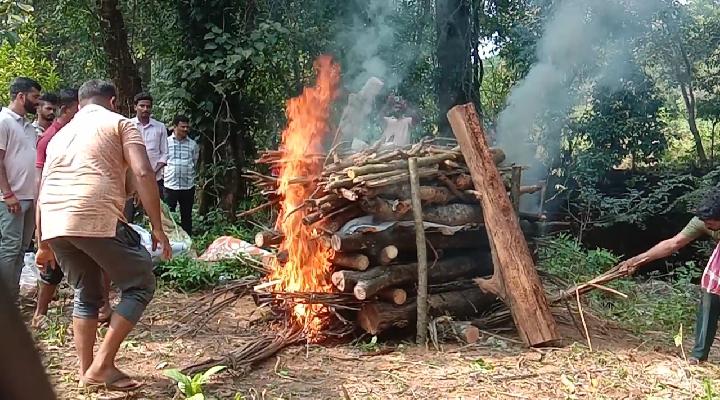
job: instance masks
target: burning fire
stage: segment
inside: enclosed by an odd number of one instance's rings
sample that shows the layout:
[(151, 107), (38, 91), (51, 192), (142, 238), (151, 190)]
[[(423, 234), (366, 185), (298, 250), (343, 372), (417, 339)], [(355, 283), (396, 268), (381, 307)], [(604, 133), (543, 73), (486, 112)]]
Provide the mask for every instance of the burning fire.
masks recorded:
[[(276, 224), (276, 229), (283, 233), (285, 239), (278, 250), (287, 252), (287, 262), (283, 265), (275, 261), (269, 279), (281, 281), (276, 288), (286, 292), (332, 292), (333, 288), (330, 279), (333, 250), (323, 247), (318, 241), (313, 239), (313, 229), (303, 223), (304, 212), (291, 212), (299, 207), (308, 199), (315, 189), (314, 185), (291, 184), (291, 179), (299, 177), (314, 178), (320, 175), (323, 165), (323, 160), (306, 156), (324, 152), (323, 143), (329, 128), (328, 122), (331, 104), (336, 97), (340, 74), (339, 66), (328, 56), (320, 56), (314, 64), (317, 76), (315, 85), (304, 89), (301, 95), (288, 101), (287, 108), (288, 125), (282, 134), (282, 148), (284, 152), (279, 173), (279, 192), (282, 197), (281, 209)], [(328, 318), (328, 311), (324, 306), (316, 304), (296, 304), (293, 308), (293, 316), (304, 328), (309, 339), (317, 338)]]

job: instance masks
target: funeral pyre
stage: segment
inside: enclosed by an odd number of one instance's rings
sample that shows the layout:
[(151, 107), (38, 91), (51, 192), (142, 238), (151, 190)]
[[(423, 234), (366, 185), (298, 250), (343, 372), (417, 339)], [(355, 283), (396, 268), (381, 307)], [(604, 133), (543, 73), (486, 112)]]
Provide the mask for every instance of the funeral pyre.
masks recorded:
[[(320, 58), (316, 64), (318, 75), (316, 84), (287, 104), (288, 125), (283, 133), (280, 148), (263, 152), (257, 162), (275, 173), (264, 174), (250, 170), (245, 174), (267, 197), (279, 199), (280, 209), (274, 228), (257, 234), (255, 239), (257, 246), (275, 249), (275, 256), (268, 261), (272, 271), (256, 292), (256, 298), (288, 313), (303, 329), (307, 340), (322, 340), (334, 324), (357, 325), (371, 334), (411, 326), (416, 317), (415, 297), (418, 268), (407, 159), (416, 157), (421, 184), (419, 192), (427, 244), (429, 292), (428, 302), (430, 317), (450, 315), (455, 319), (468, 319), (488, 311), (498, 301), (494, 294), (482, 292), (472, 278), (493, 275), (493, 266), (479, 196), (459, 148), (455, 143), (441, 144), (430, 139), (403, 146), (379, 142), (360, 151), (351, 151), (333, 138), (329, 120), (331, 105), (336, 96), (339, 74), (337, 66), (328, 58)], [(520, 187), (517, 167), (502, 168), (508, 195), (517, 203), (520, 194), (541, 191), (542, 185)], [(505, 157), (501, 149), (491, 149), (493, 163), (501, 164)], [(467, 322), (458, 325), (463, 332), (470, 332)]]

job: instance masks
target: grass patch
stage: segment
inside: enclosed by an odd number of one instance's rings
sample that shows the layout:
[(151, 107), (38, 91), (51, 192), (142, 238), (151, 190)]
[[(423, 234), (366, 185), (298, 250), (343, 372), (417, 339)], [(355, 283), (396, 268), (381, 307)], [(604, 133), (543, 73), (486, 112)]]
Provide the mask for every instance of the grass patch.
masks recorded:
[[(657, 274), (642, 278), (632, 278), (616, 280), (606, 285), (629, 296), (625, 299), (597, 290), (587, 294), (586, 300), (595, 313), (616, 322), (635, 333), (642, 333), (650, 330), (664, 332), (672, 335), (677, 332), (680, 326), (693, 327), (699, 293), (698, 286), (691, 283), (700, 276), (701, 271), (695, 263), (689, 262), (675, 268), (671, 273), (661, 276)], [(582, 283), (602, 273), (619, 262), (619, 258), (610, 251), (603, 249), (587, 249), (569, 235), (560, 235), (543, 243), (539, 249), (539, 268), (566, 281), (570, 284)]]

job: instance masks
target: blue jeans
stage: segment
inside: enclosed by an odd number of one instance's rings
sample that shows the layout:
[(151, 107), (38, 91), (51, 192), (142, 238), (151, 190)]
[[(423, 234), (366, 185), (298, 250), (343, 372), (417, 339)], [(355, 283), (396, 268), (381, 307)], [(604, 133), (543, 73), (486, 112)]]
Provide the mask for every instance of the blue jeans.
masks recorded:
[(6, 286), (12, 298), (16, 299), (19, 292), (19, 283), (22, 270), (24, 263), (24, 254), (30, 245), (33, 236), (35, 224), (35, 208), (33, 200), (20, 200), (21, 210), (19, 213), (10, 213), (4, 203), (0, 203), (0, 277)]

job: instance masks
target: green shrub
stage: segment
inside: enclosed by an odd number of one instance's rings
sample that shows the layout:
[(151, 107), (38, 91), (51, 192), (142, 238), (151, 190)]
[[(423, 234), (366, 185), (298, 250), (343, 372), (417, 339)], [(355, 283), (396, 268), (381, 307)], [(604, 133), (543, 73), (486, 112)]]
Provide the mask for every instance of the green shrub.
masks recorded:
[[(637, 333), (650, 330), (665, 331), (671, 338), (680, 326), (693, 326), (693, 320), (698, 297), (697, 286), (691, 283), (699, 276), (701, 270), (695, 263), (689, 262), (673, 269), (671, 273), (664, 276), (653, 274), (648, 279), (634, 278), (619, 279), (608, 283), (607, 286), (627, 295), (627, 299), (596, 289), (584, 297), (592, 310), (605, 318), (617, 321), (620, 325)], [(539, 266), (542, 270), (571, 284), (588, 281), (617, 264), (620, 259), (609, 251), (603, 249), (587, 250), (570, 235), (560, 235), (542, 243), (539, 249)]]
[(163, 261), (156, 270), (162, 280), (166, 282), (176, 289), (186, 292), (192, 292), (212, 287), (224, 282), (241, 278), (245, 276), (252, 275), (256, 272), (245, 259), (239, 258), (210, 263), (186, 257), (178, 257), (167, 261)]

